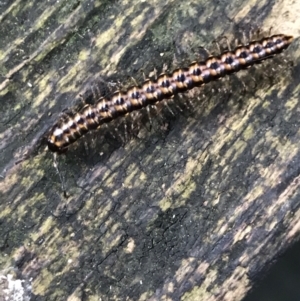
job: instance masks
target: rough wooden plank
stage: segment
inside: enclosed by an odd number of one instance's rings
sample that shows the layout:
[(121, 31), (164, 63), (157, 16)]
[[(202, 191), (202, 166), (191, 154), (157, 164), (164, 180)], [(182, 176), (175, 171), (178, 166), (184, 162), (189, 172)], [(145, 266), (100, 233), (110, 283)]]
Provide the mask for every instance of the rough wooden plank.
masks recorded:
[[(129, 76), (142, 80), (142, 69), (146, 74), (166, 63), (171, 70), (177, 62), (193, 55), (193, 49), (208, 44), (220, 35), (232, 35), (238, 28), (249, 30), (249, 23), (267, 28), (273, 25), (275, 31), (299, 36), (299, 6), (291, 1), (233, 1), (228, 5), (214, 1), (130, 1), (31, 1), (25, 6), (19, 1), (3, 3), (0, 13), (1, 28), (0, 55), (2, 120), (0, 125), (1, 139), (0, 267), (4, 287), (9, 273), (32, 285), (33, 300), (171, 300), (241, 300), (263, 268), (299, 236), (299, 117), (299, 38), (287, 52), (294, 65), (266, 63), (263, 67), (245, 71), (241, 75), (249, 90), (243, 92), (241, 81), (234, 77), (228, 81), (218, 82), (184, 97), (195, 105), (185, 112), (166, 119), (169, 131), (141, 131), (139, 139), (134, 139), (122, 146), (117, 138), (103, 139), (104, 131), (100, 130), (82, 139), (58, 160), (70, 197), (64, 199), (59, 179), (54, 168), (52, 155), (42, 146), (36, 150), (42, 136), (59, 116), (61, 111), (77, 103), (76, 95), (92, 85), (95, 78), (101, 77), (108, 81), (130, 82)], [(229, 91), (215, 91), (220, 87)], [(257, 82), (254, 89), (253, 76)]]

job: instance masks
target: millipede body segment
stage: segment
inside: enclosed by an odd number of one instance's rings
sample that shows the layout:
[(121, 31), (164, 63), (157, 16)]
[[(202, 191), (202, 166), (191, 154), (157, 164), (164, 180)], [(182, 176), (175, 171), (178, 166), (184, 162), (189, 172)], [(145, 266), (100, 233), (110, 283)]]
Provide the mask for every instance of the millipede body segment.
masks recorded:
[(86, 105), (80, 112), (59, 121), (53, 126), (48, 137), (48, 148), (54, 152), (63, 152), (73, 143), (87, 132), (126, 114), (145, 107), (149, 105), (154, 105), (158, 102), (172, 97), (177, 94), (200, 86), (230, 74), (259, 63), (280, 53), (291, 44), (293, 37), (288, 35), (278, 34), (258, 40), (252, 41), (245, 45), (238, 46), (232, 51), (226, 51), (217, 56), (212, 56), (202, 62), (193, 62), (186, 68), (175, 69), (171, 74), (161, 73), (156, 81), (147, 79), (141, 86), (134, 86), (130, 88), (125, 92), (116, 91), (109, 100), (102, 98), (94, 105)]

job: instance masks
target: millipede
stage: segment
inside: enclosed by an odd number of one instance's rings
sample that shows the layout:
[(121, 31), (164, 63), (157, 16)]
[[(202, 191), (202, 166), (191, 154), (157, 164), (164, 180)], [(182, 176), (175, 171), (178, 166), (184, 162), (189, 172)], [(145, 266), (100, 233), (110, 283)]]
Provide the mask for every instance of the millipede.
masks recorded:
[(233, 50), (227, 50), (216, 56), (210, 56), (206, 60), (199, 62), (194, 61), (186, 68), (180, 68), (176, 69), (170, 74), (164, 73), (160, 74), (156, 80), (146, 79), (141, 86), (133, 86), (129, 88), (125, 92), (115, 91), (110, 99), (102, 98), (93, 105), (87, 105), (83, 107), (81, 111), (58, 121), (51, 129), (47, 141), (49, 150), (53, 152), (60, 153), (66, 151), (69, 146), (89, 131), (97, 128), (104, 124), (129, 113), (156, 104), (164, 99), (168, 99), (179, 93), (198, 87), (225, 76), (250, 67), (274, 56), (280, 53), (290, 45), (293, 40), (293, 36), (281, 34), (277, 34), (257, 40), (254, 40), (244, 45), (239, 45)]

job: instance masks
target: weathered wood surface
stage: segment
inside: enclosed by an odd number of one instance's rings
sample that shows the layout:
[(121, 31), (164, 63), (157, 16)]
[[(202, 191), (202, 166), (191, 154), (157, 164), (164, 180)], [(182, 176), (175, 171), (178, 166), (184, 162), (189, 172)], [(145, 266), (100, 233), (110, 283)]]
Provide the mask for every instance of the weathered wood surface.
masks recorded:
[[(62, 1), (2, 1), (0, 8), (0, 98), (1, 108), (0, 207), (0, 264), (3, 299), (6, 275), (11, 274), (32, 285), (32, 300), (241, 300), (263, 269), (293, 242), (299, 235), (300, 112), (299, 93), (300, 59), (299, 38), (299, 1), (216, 1), (95, 1)], [(241, 73), (248, 90), (243, 92), (241, 81), (235, 78), (216, 83), (203, 89), (206, 96), (190, 93), (184, 97), (194, 104), (193, 108), (168, 120), (169, 131), (142, 131), (141, 138), (120, 145), (118, 138), (104, 138), (101, 129), (82, 139), (57, 161), (65, 179), (69, 197), (64, 199), (59, 178), (54, 168), (52, 155), (43, 144), (38, 147), (42, 137), (64, 109), (74, 106), (76, 96), (101, 76), (107, 81), (119, 79), (124, 84), (130, 75), (138, 80), (155, 68), (161, 69), (165, 62), (170, 70), (200, 45), (207, 45), (217, 37), (225, 34), (230, 37), (236, 28), (249, 30), (249, 24), (266, 28), (273, 26), (273, 31), (295, 35), (295, 41), (287, 52), (288, 61), (278, 66), (280, 59)], [(216, 91), (219, 86), (233, 91)], [(257, 83), (253, 92), (253, 77)]]

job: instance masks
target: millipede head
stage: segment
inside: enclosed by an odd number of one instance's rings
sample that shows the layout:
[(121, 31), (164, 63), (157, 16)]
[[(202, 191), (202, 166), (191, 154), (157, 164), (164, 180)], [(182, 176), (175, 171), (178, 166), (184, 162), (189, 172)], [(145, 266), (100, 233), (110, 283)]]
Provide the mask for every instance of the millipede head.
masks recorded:
[(48, 137), (47, 141), (48, 149), (52, 152), (60, 154), (64, 153), (69, 149), (66, 147), (62, 147), (61, 148), (60, 143), (59, 143), (53, 139), (53, 135), (49, 136), (51, 137)]
[(48, 148), (51, 152), (58, 153), (63, 153), (67, 151), (67, 145), (64, 132), (59, 125), (55, 125), (48, 136), (47, 141)]

